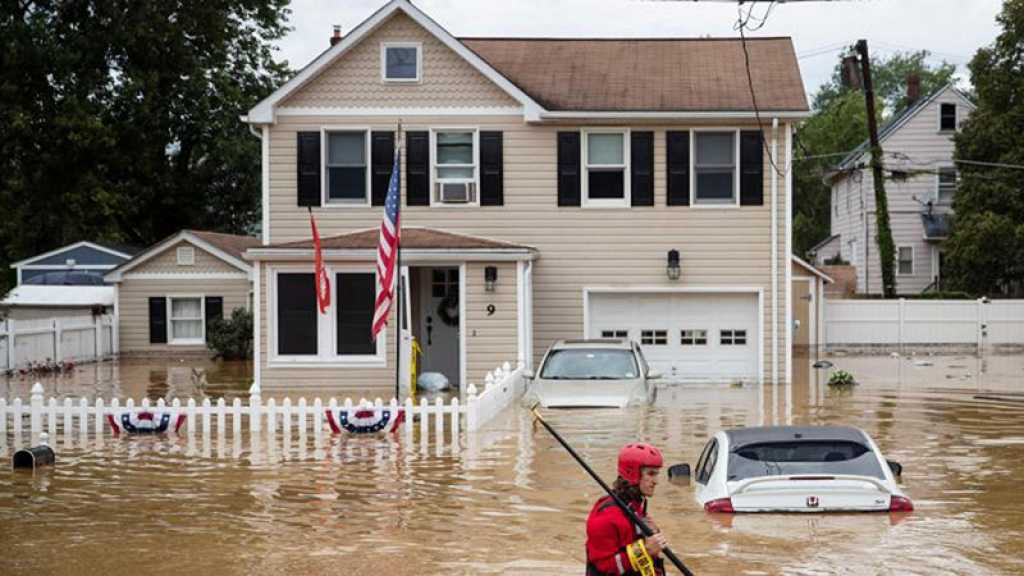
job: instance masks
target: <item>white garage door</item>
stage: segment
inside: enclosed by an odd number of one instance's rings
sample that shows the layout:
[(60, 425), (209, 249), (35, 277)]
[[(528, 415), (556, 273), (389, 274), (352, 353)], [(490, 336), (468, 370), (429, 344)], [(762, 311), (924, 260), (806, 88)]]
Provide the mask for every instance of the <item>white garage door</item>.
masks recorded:
[(755, 294), (702, 293), (590, 293), (589, 298), (589, 338), (627, 337), (639, 342), (649, 363), (671, 380), (755, 380), (758, 376), (758, 302)]

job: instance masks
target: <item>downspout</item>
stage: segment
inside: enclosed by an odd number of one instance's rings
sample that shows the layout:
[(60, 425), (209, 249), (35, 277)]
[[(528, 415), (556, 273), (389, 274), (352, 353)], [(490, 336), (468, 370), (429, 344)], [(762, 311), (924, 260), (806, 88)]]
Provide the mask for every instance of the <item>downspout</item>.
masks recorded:
[[(778, 270), (778, 176), (773, 167), (771, 186), (772, 201), (771, 208), (771, 265), (772, 287), (772, 302), (771, 306), (772, 314), (772, 378), (773, 390), (779, 379), (779, 351), (778, 338), (779, 334), (778, 319), (779, 289)], [(772, 118), (772, 158), (778, 159), (778, 118)]]
[(251, 123), (248, 126), (250, 133), (261, 140), (261, 211), (262, 215), (261, 222), (261, 241), (263, 245), (268, 245), (270, 241), (269, 212), (270, 170), (269, 159), (270, 145), (269, 125), (263, 125), (259, 131)]
[[(785, 382), (790, 386), (787, 386), (787, 416), (791, 413), (792, 406), (793, 342), (793, 303), (792, 280), (792, 207), (793, 187), (791, 154), (792, 156), (792, 123), (786, 123), (785, 148), (785, 199), (784, 262), (785, 325)], [(787, 424), (792, 423), (787, 418)]]

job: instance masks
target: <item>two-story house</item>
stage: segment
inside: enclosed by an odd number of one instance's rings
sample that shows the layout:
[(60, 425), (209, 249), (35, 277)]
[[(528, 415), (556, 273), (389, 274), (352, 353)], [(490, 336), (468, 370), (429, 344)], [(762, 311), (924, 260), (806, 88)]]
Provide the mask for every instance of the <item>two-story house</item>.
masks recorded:
[[(954, 136), (962, 121), (975, 109), (970, 100), (952, 85), (947, 85), (910, 106), (887, 123), (878, 133), (884, 154), (885, 182), (891, 228), (896, 250), (895, 276), (897, 294), (914, 294), (939, 287), (942, 276), (942, 243), (949, 234), (949, 215), (959, 176), (954, 159)], [(815, 262), (819, 264), (839, 254), (857, 270), (857, 293), (882, 294), (881, 270), (876, 235), (875, 205), (873, 177), (870, 168), (870, 146), (865, 142), (841, 162), (828, 180), (831, 186), (831, 236), (815, 248)]]
[[(403, 283), (406, 288), (404, 325), (424, 350), (419, 370), (441, 372), (456, 385), (479, 384), (486, 372), (504, 361), (534, 363), (555, 339), (629, 337), (641, 343), (651, 365), (671, 375), (701, 378), (782, 381), (790, 374), (790, 156), (793, 123), (809, 114), (793, 43), (787, 38), (748, 39), (750, 73), (759, 108), (753, 106), (740, 39), (596, 39), (456, 38), (406, 0), (393, 0), (333, 44), (295, 77), (247, 113), (245, 120), (263, 139), (263, 245), (246, 251), (255, 271), (256, 380), (266, 386), (388, 387), (394, 383), (395, 321), (376, 341), (369, 338), (375, 293), (378, 230), (396, 146), (400, 146)], [(329, 310), (319, 314), (315, 296), (309, 210), (315, 215), (334, 292)]]

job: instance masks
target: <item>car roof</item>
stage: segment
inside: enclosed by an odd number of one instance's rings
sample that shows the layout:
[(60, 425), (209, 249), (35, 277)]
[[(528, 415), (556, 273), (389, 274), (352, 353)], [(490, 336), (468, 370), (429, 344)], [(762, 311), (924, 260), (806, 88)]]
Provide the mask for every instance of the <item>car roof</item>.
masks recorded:
[(560, 340), (552, 345), (552, 349), (606, 349), (610, 348), (615, 349), (631, 349), (631, 341), (627, 339), (572, 339), (568, 340)]
[(865, 433), (858, 428), (843, 426), (766, 426), (732, 429), (724, 431), (728, 439), (730, 448), (732, 449), (755, 444), (791, 441), (795, 440), (806, 441), (847, 441), (865, 444), (867, 439)]

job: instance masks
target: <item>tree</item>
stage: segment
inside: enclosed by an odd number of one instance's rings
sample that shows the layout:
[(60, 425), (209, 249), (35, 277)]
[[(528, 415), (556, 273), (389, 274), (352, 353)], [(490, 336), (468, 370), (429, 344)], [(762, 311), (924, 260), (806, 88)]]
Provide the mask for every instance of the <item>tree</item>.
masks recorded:
[[(956, 216), (951, 237), (947, 242), (944, 275), (952, 287), (977, 295), (999, 295), (1021, 291), (1024, 286), (1024, 170), (961, 162), (958, 166), (961, 178), (953, 205)], [(1024, 166), (1024, 51), (1024, 0), (1007, 0), (997, 20), (1003, 29), (993, 44), (979, 49), (969, 65), (976, 96), (976, 108), (961, 126), (961, 131), (955, 138), (957, 160)]]
[(0, 0), (0, 171), (0, 266), (5, 270), (11, 261), (83, 238), (145, 245), (187, 226), (239, 233), (251, 229), (258, 216), (260, 195), (260, 145), (238, 118), (283, 81), (288, 69), (274, 60), (271, 43), (286, 33), (287, 0), (244, 0), (153, 2), (74, 0)]
[[(813, 115), (800, 126), (796, 134), (794, 155), (798, 161), (794, 166), (793, 249), (797, 255), (806, 256), (809, 249), (829, 235), (830, 227), (831, 190), (823, 181), (824, 175), (841, 160), (845, 152), (852, 150), (867, 139), (867, 117), (863, 95), (857, 90), (844, 86), (840, 59), (835, 68), (831, 80), (819, 88), (812, 100)], [(905, 90), (907, 76), (917, 74), (921, 81), (922, 97), (951, 82), (956, 66), (945, 62), (935, 65), (929, 64), (930, 54), (927, 50), (910, 53), (897, 53), (888, 58), (871, 57), (875, 92), (879, 105), (876, 111), (880, 121), (884, 121), (903, 111), (908, 103)], [(804, 161), (799, 158), (819, 155), (829, 155)]]

